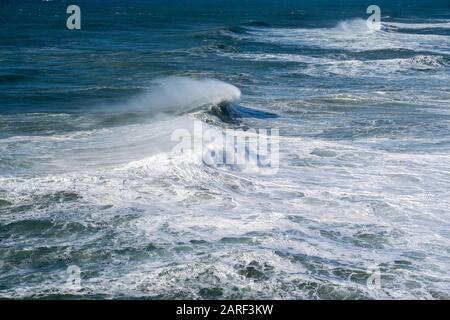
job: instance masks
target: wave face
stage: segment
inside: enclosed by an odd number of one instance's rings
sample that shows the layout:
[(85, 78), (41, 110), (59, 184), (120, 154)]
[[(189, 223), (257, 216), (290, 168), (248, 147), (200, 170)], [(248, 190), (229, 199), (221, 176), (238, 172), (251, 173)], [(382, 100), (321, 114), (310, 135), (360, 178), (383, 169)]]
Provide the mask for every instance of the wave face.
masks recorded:
[[(1, 4), (0, 19), (8, 25), (0, 30), (0, 298), (43, 298), (348, 299), (396, 298), (450, 299), (450, 212), (450, 13), (448, 1), (380, 1), (382, 26), (378, 32), (367, 29), (366, 7), (356, 0), (344, 5), (331, 0), (307, 1), (219, 1), (213, 3), (197, 0), (182, 8), (177, 1), (131, 1), (124, 5), (79, 1), (86, 18), (82, 23), (82, 32), (64, 30), (64, 1), (7, 2)], [(194, 134), (199, 124), (213, 136), (230, 130), (249, 139), (269, 138), (266, 129), (278, 128), (279, 164), (274, 174), (262, 175), (259, 152), (251, 142), (245, 148), (249, 163), (224, 165), (216, 155), (229, 156), (229, 148), (215, 140), (188, 140), (199, 147), (177, 152), (177, 133)], [(79, 267), (82, 282), (77, 289), (67, 284), (69, 266)], [(381, 275), (380, 287), (366, 285), (376, 269)]]

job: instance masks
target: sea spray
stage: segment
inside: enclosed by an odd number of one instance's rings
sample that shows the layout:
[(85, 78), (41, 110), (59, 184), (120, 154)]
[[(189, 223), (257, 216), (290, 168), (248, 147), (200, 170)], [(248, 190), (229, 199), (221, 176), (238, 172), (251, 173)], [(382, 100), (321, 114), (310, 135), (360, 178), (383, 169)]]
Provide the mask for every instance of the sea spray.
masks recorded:
[(194, 79), (186, 77), (182, 77), (172, 76), (173, 77), (160, 78), (152, 81), (149, 89), (145, 92), (131, 99), (125, 103), (118, 104), (107, 107), (102, 107), (103, 111), (124, 112), (148, 112), (154, 115), (164, 113), (177, 114), (186, 113), (206, 105), (214, 105), (224, 101), (233, 102), (239, 102), (241, 95), (240, 89), (230, 84), (214, 79)]

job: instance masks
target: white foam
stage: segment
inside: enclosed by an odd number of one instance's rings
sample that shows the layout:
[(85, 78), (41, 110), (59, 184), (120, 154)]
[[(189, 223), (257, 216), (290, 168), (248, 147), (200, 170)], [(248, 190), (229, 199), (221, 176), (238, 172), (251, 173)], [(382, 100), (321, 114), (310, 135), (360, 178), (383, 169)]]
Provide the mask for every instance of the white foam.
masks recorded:
[(438, 77), (444, 79), (448, 79), (448, 66), (442, 55), (424, 55), (420, 54), (410, 58), (398, 58), (388, 59), (366, 60), (349, 59), (341, 58), (314, 57), (298, 54), (274, 54), (228, 53), (222, 55), (239, 60), (292, 62), (306, 64), (306, 66), (294, 67), (298, 72), (313, 76), (321, 76), (325, 73), (354, 77), (388, 76), (392, 75), (398, 77), (404, 74), (408, 76), (418, 76), (417, 71), (435, 71), (438, 73), (427, 73), (427, 77)]

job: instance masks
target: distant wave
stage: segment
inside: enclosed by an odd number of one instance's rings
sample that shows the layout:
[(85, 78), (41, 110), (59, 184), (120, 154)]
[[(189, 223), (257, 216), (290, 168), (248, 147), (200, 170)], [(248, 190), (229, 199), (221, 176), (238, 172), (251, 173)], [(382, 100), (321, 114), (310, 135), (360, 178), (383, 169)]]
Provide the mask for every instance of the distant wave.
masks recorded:
[(389, 27), (393, 27), (399, 29), (419, 30), (426, 29), (450, 29), (450, 21), (440, 21), (438, 22), (416, 23), (412, 23), (388, 22), (383, 22), (383, 24)]
[(275, 45), (298, 47), (304, 49), (312, 48), (317, 49), (329, 49), (344, 50), (354, 52), (362, 52), (372, 50), (396, 50), (401, 49), (421, 52), (425, 51), (442, 54), (449, 54), (450, 42), (450, 37), (438, 34), (422, 34), (398, 32), (393, 27), (385, 27), (383, 22), (381, 31), (372, 32), (368, 28), (365, 20), (361, 19), (351, 19), (338, 22), (333, 28), (248, 28), (246, 41), (263, 42)]

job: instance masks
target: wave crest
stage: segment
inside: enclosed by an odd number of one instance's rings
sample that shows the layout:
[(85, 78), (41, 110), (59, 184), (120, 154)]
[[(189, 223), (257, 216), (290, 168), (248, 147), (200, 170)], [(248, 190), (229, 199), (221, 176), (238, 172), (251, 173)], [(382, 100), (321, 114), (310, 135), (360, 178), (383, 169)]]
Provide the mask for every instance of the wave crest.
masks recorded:
[(152, 88), (124, 104), (108, 107), (108, 111), (136, 111), (156, 113), (184, 113), (192, 111), (205, 105), (215, 105), (224, 102), (238, 102), (241, 97), (241, 93), (238, 88), (230, 84), (214, 79), (194, 79), (186, 77), (178, 77), (174, 76), (165, 78), (158, 79), (152, 82)]

